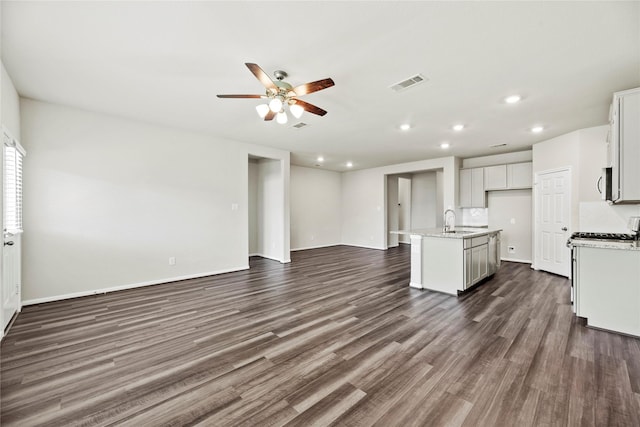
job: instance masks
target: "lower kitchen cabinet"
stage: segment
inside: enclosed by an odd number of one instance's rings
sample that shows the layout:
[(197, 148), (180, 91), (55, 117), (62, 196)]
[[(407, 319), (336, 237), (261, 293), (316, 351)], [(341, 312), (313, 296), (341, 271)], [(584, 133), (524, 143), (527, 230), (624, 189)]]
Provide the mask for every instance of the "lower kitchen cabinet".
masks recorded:
[[(488, 269), (489, 261), (488, 257), (489, 253), (489, 236), (482, 236), (480, 237), (464, 239), (464, 262), (465, 270), (464, 274), (465, 280), (464, 290), (477, 283), (488, 276)], [(496, 259), (491, 261), (495, 263)]]
[(576, 312), (578, 316), (586, 318), (589, 326), (637, 336), (640, 336), (640, 250), (630, 250), (579, 246), (574, 248), (576, 265), (574, 273), (574, 280)]

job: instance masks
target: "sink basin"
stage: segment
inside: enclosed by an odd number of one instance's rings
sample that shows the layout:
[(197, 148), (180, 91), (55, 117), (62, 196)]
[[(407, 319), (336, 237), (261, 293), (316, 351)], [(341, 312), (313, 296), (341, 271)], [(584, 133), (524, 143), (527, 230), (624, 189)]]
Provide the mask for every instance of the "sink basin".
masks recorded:
[(473, 231), (457, 230), (451, 230), (449, 231), (443, 231), (443, 234), (469, 234), (474, 233)]

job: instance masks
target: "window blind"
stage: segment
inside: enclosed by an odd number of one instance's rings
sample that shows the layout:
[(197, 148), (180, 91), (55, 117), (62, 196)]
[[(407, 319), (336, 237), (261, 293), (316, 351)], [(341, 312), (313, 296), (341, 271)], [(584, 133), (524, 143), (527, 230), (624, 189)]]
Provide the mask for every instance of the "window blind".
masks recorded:
[(23, 230), (22, 219), (22, 163), (24, 152), (18, 143), (6, 134), (3, 135), (4, 143), (4, 201), (3, 205), (4, 209), (4, 230), (11, 233), (19, 232)]

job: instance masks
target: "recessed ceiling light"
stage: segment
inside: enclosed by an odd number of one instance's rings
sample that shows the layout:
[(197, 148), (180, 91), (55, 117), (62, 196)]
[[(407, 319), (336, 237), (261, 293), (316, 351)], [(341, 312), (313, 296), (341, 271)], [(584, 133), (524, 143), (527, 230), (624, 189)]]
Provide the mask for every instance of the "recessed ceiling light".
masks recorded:
[(538, 125), (531, 128), (531, 132), (535, 133), (539, 133), (543, 131), (544, 130), (543, 126), (540, 126)]
[(323, 162), (324, 160), (325, 159), (321, 156), (318, 156), (317, 161), (319, 162)]
[(353, 163), (351, 162), (347, 162), (346, 165), (349, 169), (350, 168), (353, 166)]
[(410, 124), (405, 124), (407, 123), (400, 125), (400, 129), (404, 131), (406, 131), (410, 129), (411, 128)]
[(464, 125), (462, 124), (457, 124), (452, 127), (454, 131), (460, 131), (464, 129)]
[(440, 148), (444, 149), (448, 149), (450, 146), (450, 144), (448, 142), (444, 142), (440, 144)]
[(505, 98), (505, 102), (511, 104), (513, 104), (518, 102), (521, 100), (521, 96), (516, 94), (515, 94)]

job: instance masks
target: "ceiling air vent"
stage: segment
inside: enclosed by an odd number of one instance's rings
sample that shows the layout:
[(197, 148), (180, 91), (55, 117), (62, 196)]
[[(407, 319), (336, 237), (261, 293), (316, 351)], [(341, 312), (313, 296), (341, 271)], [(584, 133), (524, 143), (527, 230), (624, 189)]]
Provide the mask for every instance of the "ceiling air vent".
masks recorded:
[(299, 129), (304, 127), (309, 126), (309, 125), (303, 122), (300, 122), (296, 124), (291, 127), (294, 128)]
[(501, 143), (503, 144), (497, 144), (489, 146), (491, 148), (498, 148), (503, 147), (507, 145), (506, 143)]
[(390, 88), (396, 92), (400, 92), (405, 90), (427, 80), (423, 75), (418, 74), (407, 79), (390, 86)]

